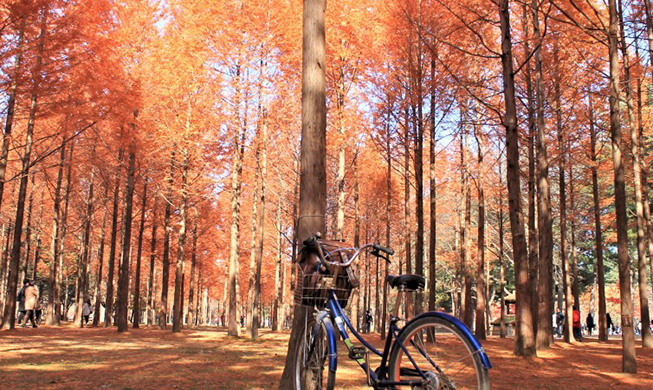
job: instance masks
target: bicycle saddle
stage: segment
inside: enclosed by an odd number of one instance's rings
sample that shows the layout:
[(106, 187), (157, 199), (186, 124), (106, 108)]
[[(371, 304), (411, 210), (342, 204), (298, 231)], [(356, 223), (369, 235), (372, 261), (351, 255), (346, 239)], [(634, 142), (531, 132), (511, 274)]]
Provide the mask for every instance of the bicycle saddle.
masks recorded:
[(399, 275), (401, 276), (388, 275), (386, 279), (390, 286), (394, 288), (398, 288), (403, 287), (404, 290), (409, 291), (415, 291), (419, 289), (423, 289), (425, 286), (425, 277), (418, 275)]

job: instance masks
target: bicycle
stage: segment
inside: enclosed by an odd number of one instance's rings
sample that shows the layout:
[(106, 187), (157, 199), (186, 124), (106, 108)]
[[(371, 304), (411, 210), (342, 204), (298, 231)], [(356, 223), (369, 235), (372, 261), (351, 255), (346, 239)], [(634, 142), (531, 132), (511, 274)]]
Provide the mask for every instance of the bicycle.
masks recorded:
[[(417, 275), (388, 276), (386, 282), (398, 291), (397, 301), (389, 321), (388, 332), (383, 350), (379, 351), (356, 331), (343, 309), (347, 304), (351, 290), (357, 286), (357, 282), (349, 280), (353, 275), (349, 267), (360, 253), (371, 248), (371, 254), (388, 262), (394, 251), (376, 244), (368, 244), (358, 248), (339, 247), (330, 251), (324, 248), (324, 243), (317, 234), (305, 240), (302, 250), (312, 253), (315, 264), (300, 270), (296, 298), (298, 304), (314, 307), (314, 315), (306, 317), (304, 331), (296, 345), (294, 369), (294, 386), (296, 390), (313, 389), (334, 389), (337, 366), (337, 339), (341, 337), (348, 350), (348, 357), (356, 361), (366, 374), (368, 386), (378, 389), (393, 389), (406, 386), (416, 389), (490, 389), (488, 371), (492, 367), (487, 354), (468, 328), (455, 317), (441, 312), (426, 312), (415, 317), (400, 327), (398, 323), (405, 320), (398, 317), (398, 310), (407, 294), (421, 292), (425, 285), (425, 278)], [(370, 370), (369, 353), (380, 356), (382, 363), (374, 370)], [(348, 329), (363, 346), (355, 347), (349, 336)]]

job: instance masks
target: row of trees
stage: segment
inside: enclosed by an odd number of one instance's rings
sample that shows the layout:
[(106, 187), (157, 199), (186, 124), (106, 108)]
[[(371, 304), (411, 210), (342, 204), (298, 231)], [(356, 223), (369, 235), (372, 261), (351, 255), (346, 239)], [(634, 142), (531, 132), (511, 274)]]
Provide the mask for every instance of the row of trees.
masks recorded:
[[(15, 293), (24, 274), (45, 282), (49, 323), (59, 323), (61, 307), (76, 301), (81, 322), (81, 303), (90, 297), (96, 307), (116, 308), (116, 324), (124, 332), (130, 307), (152, 324), (155, 307), (161, 328), (171, 315), (175, 332), (196, 320), (199, 308), (218, 298), (232, 335), (240, 334), (240, 317), (246, 317), (248, 336), (257, 337), (261, 306), (272, 306), (275, 330), (291, 309), (297, 242), (315, 231), (358, 245), (375, 240), (398, 250), (394, 265), (377, 264), (365, 259), (358, 265), (363, 287), (352, 301), (353, 317), (372, 308), (382, 336), (392, 293), (382, 283), (386, 273), (416, 273), (428, 276), (427, 294), (404, 308), (409, 313), (441, 309), (452, 311), (484, 338), (493, 319), (506, 320), (504, 295), (517, 290), (516, 354), (530, 356), (553, 342), (551, 320), (556, 294), (569, 318), (583, 291), (597, 289), (600, 338), (606, 340), (606, 286), (619, 281), (626, 371), (635, 370), (631, 284), (640, 321), (649, 321), (647, 265), (652, 264), (647, 172), (650, 164), (649, 31), (653, 31), (648, 0), (619, 3), (573, 2), (556, 0), (487, 2), (423, 0), (306, 2), (325, 14), (325, 28), (316, 42), (300, 45), (303, 16), (294, 0), (204, 2), (197, 0), (116, 2), (112, 0), (70, 1), (12, 0), (0, 7), (0, 77), (5, 128), (0, 159), (1, 273), (4, 328), (14, 325)], [(303, 189), (308, 173), (301, 151), (324, 146), (324, 166)], [(299, 69), (309, 66), (302, 48), (325, 74), (302, 86)], [(308, 190), (317, 206), (301, 206)], [(311, 126), (317, 138), (299, 132)], [(643, 345), (649, 347), (653, 340), (645, 331)], [(318, 106), (315, 122), (306, 118)], [(564, 340), (572, 341), (569, 322)], [(622, 126), (631, 137), (619, 138)]]

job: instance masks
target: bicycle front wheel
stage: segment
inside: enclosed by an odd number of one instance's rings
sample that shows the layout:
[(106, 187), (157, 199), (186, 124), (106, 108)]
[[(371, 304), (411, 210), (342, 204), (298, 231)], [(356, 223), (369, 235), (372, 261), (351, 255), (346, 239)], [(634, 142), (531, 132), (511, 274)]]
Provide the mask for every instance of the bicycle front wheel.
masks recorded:
[[(334, 389), (335, 377), (335, 372), (329, 370), (327, 359), (331, 352), (327, 338), (326, 326), (322, 322), (315, 333), (315, 327), (316, 323), (315, 319), (311, 319), (307, 323), (303, 332), (302, 337), (298, 340), (295, 355), (294, 380), (295, 390), (319, 390), (323, 389), (330, 390)], [(322, 321), (330, 321), (328, 318)]]
[[(486, 390), (490, 389), (487, 369), (483, 365), (479, 356), (469, 341), (457, 327), (447, 320), (436, 316), (426, 316), (408, 324), (402, 332), (394, 346), (389, 359), (389, 376), (392, 381), (422, 380), (424, 385), (415, 387), (419, 389), (475, 389)], [(404, 345), (405, 351), (398, 342)], [(419, 370), (424, 374), (424, 379)]]

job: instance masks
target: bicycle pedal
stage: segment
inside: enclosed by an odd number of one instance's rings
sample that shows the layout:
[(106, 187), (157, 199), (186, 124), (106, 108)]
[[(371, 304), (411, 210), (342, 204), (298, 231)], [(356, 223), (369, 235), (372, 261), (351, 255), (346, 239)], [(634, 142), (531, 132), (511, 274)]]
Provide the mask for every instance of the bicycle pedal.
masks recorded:
[(360, 359), (364, 359), (364, 358), (366, 354), (366, 348), (364, 347), (352, 347), (349, 351), (349, 358), (352, 359), (356, 360)]

